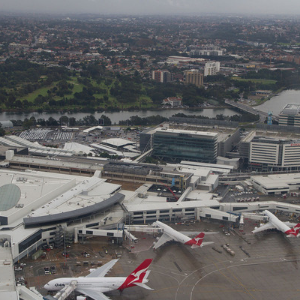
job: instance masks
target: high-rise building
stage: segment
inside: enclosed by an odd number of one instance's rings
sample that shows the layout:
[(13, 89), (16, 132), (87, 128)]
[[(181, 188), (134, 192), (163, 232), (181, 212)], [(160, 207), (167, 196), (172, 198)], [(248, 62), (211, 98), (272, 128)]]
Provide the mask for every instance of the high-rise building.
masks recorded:
[(196, 70), (188, 70), (190, 71), (185, 71), (185, 84), (193, 84), (199, 87), (202, 86), (203, 86), (203, 75), (200, 71)]
[(220, 62), (206, 62), (204, 68), (204, 76), (215, 75), (220, 71)]
[(171, 73), (169, 71), (165, 71), (155, 70), (156, 71), (152, 71), (152, 79), (156, 81), (156, 82), (167, 83), (165, 82), (170, 82), (172, 79)]
[(190, 160), (204, 162), (209, 163), (213, 163), (216, 161), (217, 153), (217, 138), (218, 134), (213, 132), (192, 131), (175, 129), (168, 129), (160, 128), (156, 130), (153, 136), (153, 155), (160, 158), (174, 160)]

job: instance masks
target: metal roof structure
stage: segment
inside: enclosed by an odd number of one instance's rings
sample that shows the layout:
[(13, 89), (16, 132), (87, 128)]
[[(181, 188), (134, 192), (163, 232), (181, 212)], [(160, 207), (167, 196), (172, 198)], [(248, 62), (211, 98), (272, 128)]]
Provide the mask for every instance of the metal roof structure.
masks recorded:
[(6, 211), (13, 207), (19, 202), (21, 195), (21, 191), (19, 187), (17, 185), (13, 184), (6, 184), (0, 187), (0, 211)]
[(102, 210), (104, 210), (112, 206), (117, 203), (121, 202), (126, 197), (120, 193), (116, 193), (111, 197), (103, 201), (90, 206), (79, 209), (52, 215), (47, 215), (35, 217), (24, 218), (25, 228), (32, 227), (37, 227), (65, 222), (79, 218), (81, 218), (97, 213)]
[(120, 138), (109, 138), (111, 139), (106, 139), (101, 141), (101, 143), (116, 147), (123, 147), (127, 145), (134, 144), (134, 142), (124, 139)]

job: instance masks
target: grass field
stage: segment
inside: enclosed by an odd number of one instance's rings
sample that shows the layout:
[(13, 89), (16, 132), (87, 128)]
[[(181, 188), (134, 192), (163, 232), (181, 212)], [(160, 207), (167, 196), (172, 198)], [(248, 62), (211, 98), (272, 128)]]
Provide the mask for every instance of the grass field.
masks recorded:
[(47, 96), (47, 91), (51, 88), (55, 87), (56, 84), (51, 84), (53, 85), (49, 86), (38, 89), (31, 93), (21, 98), (20, 100), (25, 100), (25, 99), (29, 101), (27, 102), (34, 102), (35, 99), (38, 95)]
[[(123, 109), (127, 109), (133, 107), (138, 107), (144, 109), (152, 108), (156, 106), (152, 102), (151, 98), (145, 95), (141, 95), (136, 102), (126, 103), (121, 103), (114, 97), (110, 93), (110, 87), (116, 82), (113, 80), (111, 85), (106, 85), (103, 80), (99, 85), (95, 80), (90, 80), (91, 84), (95, 87), (99, 87), (107, 91), (107, 94), (100, 94), (94, 94), (95, 98), (99, 99), (106, 95), (108, 96), (108, 101), (97, 106), (104, 108), (107, 106), (117, 107)], [(39, 95), (46, 96), (48, 95), (47, 91), (58, 85), (58, 82), (55, 82), (48, 86), (38, 89), (31, 93), (19, 99), (22, 101), (26, 99), (30, 102), (34, 102), (35, 98)], [(75, 93), (83, 92), (84, 85), (78, 82), (76, 77), (71, 77), (67, 82), (73, 84), (72, 94), (66, 95), (65, 94), (64, 98), (69, 99), (73, 98)], [(54, 96), (53, 99), (57, 101), (58, 100), (62, 99), (62, 97)], [(145, 89), (142, 85), (142, 90), (146, 90)]]
[(246, 82), (250, 81), (254, 83), (270, 84), (276, 84), (277, 81), (276, 80), (262, 79), (245, 79), (238, 77), (232, 77), (233, 80), (242, 81)]

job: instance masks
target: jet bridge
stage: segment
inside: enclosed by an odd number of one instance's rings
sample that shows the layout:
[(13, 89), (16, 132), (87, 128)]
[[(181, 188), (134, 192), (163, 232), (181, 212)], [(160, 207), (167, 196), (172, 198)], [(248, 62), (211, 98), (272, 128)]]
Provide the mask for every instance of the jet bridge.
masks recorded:
[(270, 201), (260, 201), (262, 202), (258, 202), (236, 203), (220, 203), (220, 210), (224, 212), (232, 212), (238, 214), (242, 212), (248, 212), (266, 210), (273, 210), (284, 211), (284, 212), (300, 214), (300, 206), (298, 205), (288, 203), (284, 202)]
[(70, 284), (70, 285), (65, 286), (64, 288), (57, 293), (56, 294), (54, 297), (54, 299), (59, 300), (64, 300), (77, 288), (77, 284), (78, 284), (77, 280), (72, 280)]
[(74, 230), (74, 242), (77, 243), (78, 241), (78, 235), (103, 236), (114, 238), (123, 238), (123, 230), (104, 230), (100, 229), (84, 228), (77, 228), (77, 226)]

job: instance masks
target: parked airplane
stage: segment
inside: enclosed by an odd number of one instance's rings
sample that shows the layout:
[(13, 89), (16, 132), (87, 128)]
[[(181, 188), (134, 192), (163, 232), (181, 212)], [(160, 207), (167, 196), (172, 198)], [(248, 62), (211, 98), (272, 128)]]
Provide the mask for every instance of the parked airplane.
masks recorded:
[(44, 287), (47, 290), (58, 291), (66, 287), (71, 285), (71, 283), (75, 281), (77, 285), (75, 290), (80, 293), (85, 295), (95, 300), (108, 300), (111, 299), (102, 293), (108, 292), (114, 290), (118, 290), (122, 291), (127, 288), (135, 286), (139, 286), (150, 290), (152, 289), (145, 284), (149, 281), (147, 278), (150, 272), (148, 269), (153, 259), (147, 259), (127, 277), (104, 277), (107, 273), (114, 265), (119, 259), (115, 259), (98, 268), (94, 270), (88, 275), (86, 277), (70, 278), (60, 278), (49, 281)]
[(214, 243), (212, 242), (203, 242), (203, 239), (205, 235), (203, 232), (197, 235), (195, 238), (191, 239), (187, 236), (175, 230), (169, 226), (159, 221), (153, 222), (153, 226), (157, 226), (161, 228), (163, 230), (163, 234), (156, 243), (155, 243), (153, 248), (156, 249), (158, 248), (167, 242), (172, 241), (183, 243), (183, 244), (191, 246), (192, 249), (208, 245)]
[(279, 220), (276, 216), (269, 211), (267, 210), (266, 210), (262, 212), (268, 217), (268, 223), (265, 224), (259, 227), (257, 227), (251, 232), (255, 233), (270, 229), (276, 229), (280, 231), (281, 231), (287, 235), (287, 237), (297, 237), (299, 233), (300, 228), (300, 224), (299, 222), (296, 226), (292, 227), (292, 224), (288, 222), (283, 222)]

